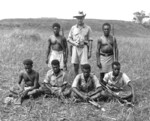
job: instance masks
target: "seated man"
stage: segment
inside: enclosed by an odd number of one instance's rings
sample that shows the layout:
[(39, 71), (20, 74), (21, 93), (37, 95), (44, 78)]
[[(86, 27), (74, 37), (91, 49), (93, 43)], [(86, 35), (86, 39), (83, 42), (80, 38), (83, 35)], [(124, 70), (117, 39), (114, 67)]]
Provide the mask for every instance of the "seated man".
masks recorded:
[[(19, 85), (18, 89), (19, 87), (19, 91), (18, 93), (16, 92), (16, 96), (17, 94), (19, 95), (19, 99), (20, 99), (18, 103), (20, 103), (21, 104), (23, 100), (24, 99), (29, 96), (30, 97), (31, 97), (35, 94), (37, 93), (37, 89), (38, 89), (40, 85), (39, 84), (39, 73), (32, 69), (33, 65), (33, 61), (29, 59), (27, 59), (23, 61), (24, 66), (24, 70), (21, 71), (19, 75), (19, 79), (18, 83)], [(12, 91), (14, 90), (9, 90), (13, 93), (15, 93), (15, 92)]]
[(134, 102), (134, 93), (133, 86), (131, 81), (127, 75), (125, 73), (121, 72), (120, 71), (121, 66), (119, 62), (113, 62), (112, 65), (112, 71), (108, 73), (106, 73), (103, 80), (105, 85), (102, 86), (104, 86), (106, 90), (102, 95), (109, 97), (116, 97), (120, 102), (124, 103), (124, 100), (131, 102)]
[(86, 101), (95, 100), (95, 101), (100, 97), (100, 93), (102, 89), (98, 79), (95, 75), (91, 73), (91, 66), (88, 64), (84, 64), (86, 65), (83, 65), (82, 71), (83, 73), (77, 75), (74, 80), (72, 86), (72, 91), (73, 91), (72, 93), (73, 97), (75, 100), (76, 101)]
[(43, 83), (40, 89), (40, 91), (48, 95), (52, 95), (60, 98), (62, 97), (66, 97), (70, 95), (70, 91), (71, 91), (68, 84), (66, 80), (66, 73), (62, 70), (60, 68), (60, 62), (58, 60), (54, 60), (51, 62), (52, 68), (52, 69), (48, 71)]

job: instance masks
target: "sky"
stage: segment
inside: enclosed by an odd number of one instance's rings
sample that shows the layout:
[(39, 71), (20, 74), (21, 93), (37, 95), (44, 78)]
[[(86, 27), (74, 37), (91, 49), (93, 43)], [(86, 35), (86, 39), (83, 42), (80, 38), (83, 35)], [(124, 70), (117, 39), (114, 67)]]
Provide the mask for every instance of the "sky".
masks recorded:
[(150, 13), (150, 4), (149, 0), (0, 0), (0, 19), (19, 18), (58, 18), (69, 19), (73, 19), (73, 16), (77, 14), (79, 12), (77, 11), (82, 11), (86, 14), (86, 18), (95, 19), (115, 20), (117, 20), (132, 21), (133, 15), (133, 13), (139, 11), (143, 10), (147, 13), (146, 14)]

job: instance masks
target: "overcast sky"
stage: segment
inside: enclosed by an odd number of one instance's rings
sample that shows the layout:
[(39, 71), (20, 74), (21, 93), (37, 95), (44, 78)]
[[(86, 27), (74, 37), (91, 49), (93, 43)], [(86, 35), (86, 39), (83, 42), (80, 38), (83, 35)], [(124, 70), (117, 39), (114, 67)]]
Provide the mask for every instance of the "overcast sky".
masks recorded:
[(150, 13), (150, 0), (0, 0), (0, 19), (15, 18), (31, 18), (52, 17), (57, 18), (72, 19), (73, 16), (79, 11), (83, 11), (87, 14), (86, 18), (106, 19), (115, 20), (122, 20), (131, 21), (133, 17), (134, 12), (143, 10), (147, 13), (146, 14)]

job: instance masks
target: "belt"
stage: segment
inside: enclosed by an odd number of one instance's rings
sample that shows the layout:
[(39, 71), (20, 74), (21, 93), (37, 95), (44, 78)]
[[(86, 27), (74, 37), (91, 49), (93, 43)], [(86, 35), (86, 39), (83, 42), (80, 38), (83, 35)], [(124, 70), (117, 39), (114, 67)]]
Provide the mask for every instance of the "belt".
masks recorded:
[(114, 54), (112, 53), (100, 53), (100, 55), (105, 56), (110, 56)]

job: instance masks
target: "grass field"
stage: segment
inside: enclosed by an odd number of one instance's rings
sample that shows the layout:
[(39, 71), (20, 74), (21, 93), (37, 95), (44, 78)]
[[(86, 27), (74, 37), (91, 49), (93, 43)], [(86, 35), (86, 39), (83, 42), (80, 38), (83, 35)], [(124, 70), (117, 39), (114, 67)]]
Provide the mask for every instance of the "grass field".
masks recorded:
[[(71, 21), (67, 20), (39, 19), (29, 20), (16, 19), (12, 20), (4, 20), (0, 21), (0, 46), (1, 44), (0, 53), (0, 117), (0, 121), (150, 121), (150, 80), (150, 66), (149, 62), (150, 58), (150, 30), (146, 29), (139, 25), (134, 24), (130, 22), (116, 21), (108, 21), (115, 25), (115, 34), (117, 39), (119, 50), (119, 59), (122, 65), (122, 71), (126, 73), (132, 80), (134, 84), (136, 96), (136, 106), (131, 110), (131, 116), (125, 107), (116, 102), (112, 102), (106, 103), (101, 102), (102, 106), (106, 109), (105, 113), (89, 104), (85, 103), (73, 104), (70, 100), (65, 100), (65, 103), (63, 104), (58, 100), (49, 98), (47, 99), (39, 98), (35, 100), (28, 100), (24, 102), (22, 106), (12, 105), (5, 107), (3, 103), (3, 99), (8, 93), (8, 89), (17, 83), (18, 75), (19, 71), (23, 68), (22, 61), (27, 58), (31, 58), (34, 62), (34, 69), (40, 73), (40, 81), (42, 81), (48, 69), (47, 65), (45, 63), (45, 55), (47, 47), (47, 40), (51, 33), (50, 27), (52, 23), (56, 21), (60, 22), (65, 29), (65, 36), (67, 37), (70, 27), (76, 22), (73, 20)], [(100, 20), (87, 20), (87, 23), (92, 26), (93, 34), (93, 40), (94, 38), (92, 57), (89, 61), (92, 66), (92, 70), (99, 78), (99, 71), (96, 65), (96, 49), (97, 39), (102, 35), (101, 26), (104, 21)], [(70, 63), (70, 59), (69, 57), (68, 68), (68, 81), (71, 83), (73, 79), (73, 69)], [(96, 27), (98, 23), (99, 27)]]

